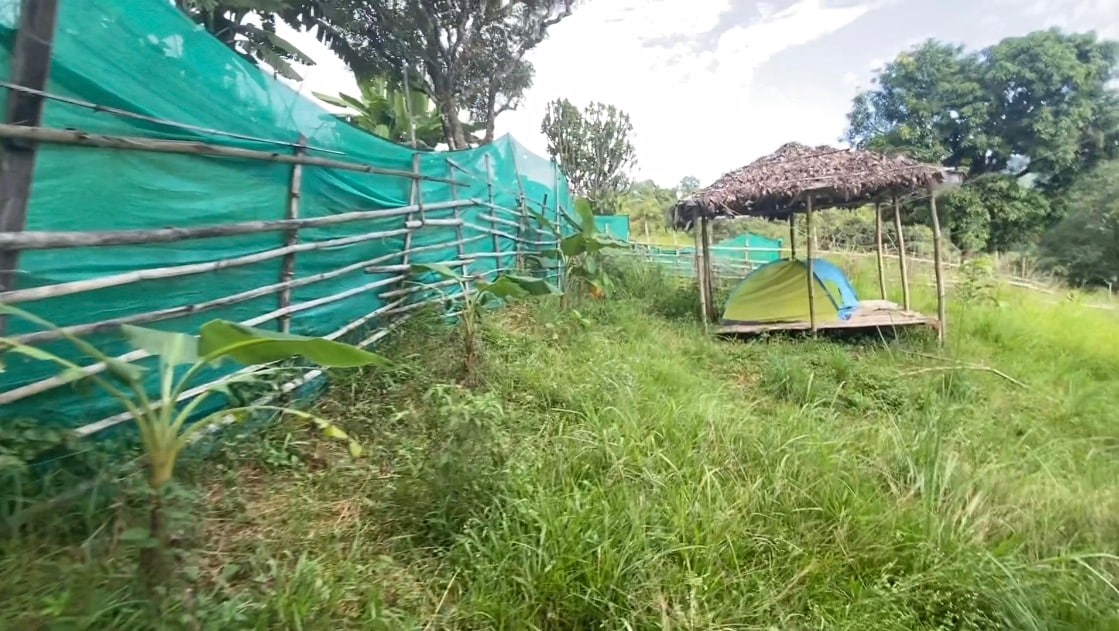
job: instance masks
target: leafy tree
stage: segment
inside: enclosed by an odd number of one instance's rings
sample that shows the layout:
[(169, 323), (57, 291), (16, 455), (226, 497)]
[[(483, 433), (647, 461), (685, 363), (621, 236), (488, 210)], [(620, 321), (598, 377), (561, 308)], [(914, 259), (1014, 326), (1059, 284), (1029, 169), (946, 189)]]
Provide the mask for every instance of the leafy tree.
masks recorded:
[(442, 122), (430, 99), (422, 93), (406, 93), (382, 77), (361, 82), (359, 88), (361, 93), (359, 97), (343, 94), (333, 96), (315, 93), (316, 97), (326, 102), (349, 110), (341, 116), (346, 121), (374, 134), (398, 143), (411, 144), (413, 131), (417, 147), (431, 149), (443, 140)]
[(1007, 251), (1034, 243), (1050, 222), (1051, 209), (1048, 198), (1037, 188), (1023, 185), (1019, 177), (1003, 174), (991, 174), (979, 178), (941, 198), (940, 204), (947, 219), (946, 231), (964, 252)]
[(446, 141), (452, 150), (468, 147), (468, 134), (460, 117), (464, 111), (486, 131), (483, 141), (492, 140), (495, 119), (500, 113), (515, 108), (524, 91), (532, 84), (532, 66), (524, 56), (544, 40), (548, 29), (571, 14), (574, 0), (356, 0), (335, 0), (339, 16), (333, 23), (334, 33), (341, 37), (331, 45), (360, 77), (384, 76), (401, 83), (407, 83), (432, 98), (441, 116)]
[(700, 182), (697, 177), (689, 175), (682, 178), (677, 188), (677, 191), (681, 197), (686, 196), (700, 189)]
[[(253, 63), (264, 62), (282, 76), (297, 81), (303, 78), (291, 67), (291, 62), (314, 66), (314, 61), (276, 33), (277, 22), (282, 20), (296, 27), (325, 24), (324, 19), (333, 14), (328, 0), (176, 0), (176, 6), (225, 44)], [(254, 17), (260, 20), (259, 27), (249, 21)]]
[(617, 214), (621, 203), (620, 195), (630, 188), (631, 183), (629, 172), (636, 162), (636, 153), (630, 139), (633, 129), (628, 114), (614, 106), (595, 102), (582, 111), (566, 99), (550, 102), (540, 129), (548, 139), (548, 152), (559, 164), (567, 176), (573, 192), (588, 199), (595, 214), (608, 215)]
[(1061, 206), (1065, 217), (1043, 239), (1041, 245), (1044, 267), (1062, 275), (1075, 284), (1101, 284), (1112, 286), (1119, 280), (1119, 161), (1108, 161), (1078, 180), (1056, 204)]
[(624, 214), (630, 217), (631, 233), (642, 239), (645, 232), (662, 232), (667, 226), (666, 214), (677, 201), (676, 191), (670, 188), (662, 188), (650, 179), (634, 183), (628, 191), (619, 198), (618, 214)]
[[(1119, 152), (1119, 99), (1108, 84), (1115, 77), (1119, 53), (1118, 43), (1098, 40), (1094, 34), (1066, 34), (1054, 29), (1008, 39), (978, 52), (932, 40), (901, 54), (878, 75), (875, 87), (855, 97), (845, 138), (855, 146), (886, 151), (901, 151), (920, 159), (964, 170), (978, 192), (959, 191), (950, 202), (948, 222), (959, 245), (967, 249), (994, 249), (1036, 238), (1055, 219), (1039, 196), (1008, 178), (978, 181), (979, 176), (994, 174), (1030, 176), (1037, 191), (1049, 198), (1059, 195), (1082, 172)], [(1010, 195), (1008, 202), (993, 199), (1003, 195)], [(1030, 212), (1024, 205), (1040, 204)]]

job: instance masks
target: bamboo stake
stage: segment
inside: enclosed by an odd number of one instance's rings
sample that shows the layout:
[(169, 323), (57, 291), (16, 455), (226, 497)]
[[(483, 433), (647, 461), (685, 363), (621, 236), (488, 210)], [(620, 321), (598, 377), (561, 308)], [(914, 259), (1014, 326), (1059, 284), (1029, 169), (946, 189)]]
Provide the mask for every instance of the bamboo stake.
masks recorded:
[[(296, 252), (290, 252), (284, 255), (281, 266), (280, 282), (286, 285), (279, 293), (278, 308), (284, 308), (290, 306), (292, 298), (292, 289), (290, 284), (295, 275)], [(302, 183), (302, 164), (295, 164), (292, 168), (288, 197), (286, 220), (298, 220)], [(285, 238), (285, 246), (290, 247), (296, 245), (298, 241), (298, 229), (288, 229)], [(278, 321), (279, 331), (286, 333), (290, 331), (290, 317), (286, 316)], [(300, 145), (295, 150), (295, 156), (302, 155), (305, 150), (301, 145), (306, 141), (306, 137), (301, 134), (299, 138)]]
[[(519, 204), (518, 205), (519, 211), (517, 236), (523, 239), (527, 239), (527, 230), (525, 224), (525, 220), (527, 217), (527, 204), (523, 181), (516, 163), (515, 156), (513, 160), (514, 173), (517, 184)], [(514, 267), (519, 270), (523, 270), (525, 265), (524, 258), (525, 255), (522, 241), (518, 240), (515, 244), (515, 257)]]
[(814, 262), (813, 260), (816, 255), (815, 240), (810, 236), (814, 234), (813, 217), (813, 199), (810, 192), (806, 199), (806, 228), (810, 237), (807, 242), (807, 273), (810, 328), (814, 337), (817, 333), (817, 327), (815, 305), (815, 290), (816, 280), (814, 274)]
[(875, 228), (876, 244), (876, 253), (878, 277), (881, 299), (885, 300), (887, 296), (884, 262), (883, 251), (883, 226), (881, 208), (880, 203), (876, 200), (874, 205), (876, 224)]
[[(44, 88), (49, 78), (58, 7), (58, 0), (21, 0), (20, 16), (11, 55), (10, 78), (16, 83), (38, 91)], [(21, 233), (26, 227), (28, 206), (33, 181), (37, 147), (34, 142), (9, 141), (4, 143), (0, 157), (0, 233)], [(6, 127), (39, 126), (42, 114), (42, 98), (33, 94), (15, 93), (8, 96), (6, 118)], [(13, 289), (18, 268), (19, 251), (0, 245), (0, 293)], [(5, 332), (7, 319), (0, 316), (0, 336)]]
[[(491, 208), (498, 208), (495, 204), (492, 165), (490, 156), (488, 153), (484, 155), (484, 161), (486, 172), (486, 178), (488, 205)], [(504, 235), (498, 231), (496, 218), (492, 215), (488, 217), (481, 216), (482, 219), (490, 218), (492, 225), (493, 250), (500, 255), (502, 251), (499, 234)], [(495, 261), (495, 273), (504, 267), (503, 257), (498, 256)]]
[(17, 303), (50, 298), (55, 298), (90, 291), (133, 284), (138, 282), (182, 277), (244, 266), (278, 258), (291, 251), (301, 252), (319, 250), (332, 247), (341, 247), (374, 240), (404, 235), (405, 229), (397, 229), (317, 242), (300, 244), (218, 261), (154, 268), (95, 278), (0, 293), (0, 302)]
[[(406, 270), (410, 269), (410, 255), (409, 251), (412, 245), (414, 230), (408, 225), (415, 220), (415, 215), (411, 213), (406, 217), (405, 225), (408, 230), (405, 235), (403, 250), (401, 254), (401, 263)], [(419, 210), (422, 220), (422, 197), (419, 180), (412, 178), (409, 200), (409, 204)], [(418, 174), (420, 170), (420, 157), (419, 153), (414, 153), (412, 159), (412, 168), (414, 173)], [(406, 271), (402, 276), (400, 281), (401, 287), (407, 281), (408, 275)]]
[[(229, 158), (289, 164), (299, 164), (364, 173), (409, 178), (414, 176), (410, 171), (377, 167), (358, 163), (307, 156), (296, 156), (262, 151), (220, 146), (195, 141), (161, 140), (131, 136), (102, 135), (76, 130), (63, 130), (2, 124), (0, 128), (0, 138), (34, 141), (52, 144), (73, 145), (121, 150)], [(445, 178), (421, 174), (422, 180), (446, 183)]]
[(901, 278), (903, 298), (903, 308), (908, 312), (911, 308), (910, 288), (906, 257), (906, 252), (905, 239), (903, 231), (899, 199), (895, 193), (893, 196), (894, 218), (894, 223), (897, 236), (897, 241), (899, 264)]
[[(456, 207), (453, 212), (454, 218), (460, 222), (460, 225), (456, 227), (456, 241), (458, 258), (462, 260), (466, 258), (466, 249), (465, 251), (466, 240), (464, 236), (464, 228), (461, 224), (462, 220), (461, 213), (461, 209)], [(450, 192), (452, 200), (458, 200), (457, 181), (455, 177), (455, 170), (450, 160), (448, 158), (448, 174), (451, 181)], [(464, 273), (468, 273), (468, 269), (464, 266)]]
[[(315, 218), (241, 222), (195, 228), (167, 228), (143, 230), (84, 232), (45, 231), (14, 234), (0, 233), (0, 248), (12, 248), (20, 250), (41, 249), (59, 249), (83, 247), (99, 247), (177, 242), (187, 240), (255, 234), (278, 231), (298, 230), (404, 216), (414, 213), (418, 208), (415, 204), (398, 208), (354, 211)], [(424, 206), (427, 211), (450, 209), (474, 204), (471, 200), (441, 202)]]
[(942, 347), (945, 342), (947, 329), (946, 314), (946, 301), (942, 262), (942, 235), (934, 191), (934, 185), (929, 184), (929, 199), (931, 220), (934, 236), (934, 256), (936, 289), (937, 293), (938, 333), (938, 342)]

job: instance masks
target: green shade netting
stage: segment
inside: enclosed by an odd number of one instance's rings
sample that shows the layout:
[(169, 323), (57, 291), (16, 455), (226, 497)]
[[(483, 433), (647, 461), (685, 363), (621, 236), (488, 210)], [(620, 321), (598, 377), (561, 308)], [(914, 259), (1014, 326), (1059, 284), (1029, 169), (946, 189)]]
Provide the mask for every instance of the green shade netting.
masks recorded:
[[(48, 93), (211, 130), (219, 130), (253, 138), (246, 139), (125, 118), (57, 101), (46, 102), (42, 126), (117, 135), (199, 141), (232, 147), (290, 153), (293, 147), (255, 139), (294, 143), (304, 135), (311, 155), (410, 172), (415, 152), (352, 127), (246, 61), (185, 17), (168, 0), (61, 0)], [(292, 165), (253, 161), (42, 144), (37, 161), (26, 229), (37, 231), (98, 231), (188, 227), (285, 218)], [(534, 155), (508, 136), (468, 151), (420, 153), (420, 171), (431, 176), (454, 177), (459, 185), (423, 181), (418, 194), (424, 203), (475, 199), (516, 210), (522, 191), (529, 206), (555, 222), (559, 209), (571, 207), (566, 180), (551, 161)], [(281, 255), (218, 271), (126, 284), (18, 305), (60, 325), (74, 325), (197, 304), (280, 282)], [(285, 234), (273, 233), (147, 245), (24, 252), (18, 264), (17, 290), (238, 257), (281, 247)], [(411, 179), (304, 166), (299, 215), (308, 219), (353, 211), (397, 208), (410, 203)], [(324, 336), (385, 305), (377, 294), (392, 287), (365, 290), (361, 287), (390, 277), (357, 270), (292, 290), (295, 305), (352, 290), (349, 298), (300, 311), (292, 317), (292, 333)], [(112, 400), (57, 388), (0, 407), (0, 418), (24, 415), (71, 426), (118, 411)], [(296, 278), (305, 278), (402, 250), (404, 236), (361, 241), (297, 255)], [(506, 256), (479, 258), (470, 271), (485, 272), (514, 266), (514, 240), (493, 238), (478, 229), (491, 227), (489, 206), (475, 205), (460, 210), (467, 254), (500, 251)], [(276, 293), (196, 314), (163, 320), (152, 326), (192, 333), (211, 318), (245, 321), (277, 309)], [(434, 246), (412, 257), (411, 262), (436, 262), (458, 258), (455, 227), (426, 227), (414, 233), (413, 246)], [(400, 217), (300, 230), (300, 243), (319, 242), (402, 228)], [(13, 360), (0, 376), (0, 392), (32, 384), (57, 372), (48, 364)], [(0, 78), (8, 80), (19, 0), (0, 0)], [(100, 335), (89, 340), (116, 355), (129, 350), (117, 337)], [(28, 333), (34, 327), (12, 320), (8, 334)], [(427, 218), (452, 218), (454, 210), (425, 212)], [(73, 356), (65, 344), (51, 343), (46, 348)], [(401, 264), (401, 257), (381, 264)], [(447, 157), (462, 168), (453, 170)], [(260, 325), (276, 327), (274, 319)]]

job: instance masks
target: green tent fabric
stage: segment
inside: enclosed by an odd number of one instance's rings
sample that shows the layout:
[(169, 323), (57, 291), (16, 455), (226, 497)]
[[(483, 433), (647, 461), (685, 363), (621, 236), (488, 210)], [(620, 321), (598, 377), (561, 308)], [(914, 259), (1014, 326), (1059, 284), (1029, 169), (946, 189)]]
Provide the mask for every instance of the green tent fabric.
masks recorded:
[[(763, 266), (753, 271), (733, 290), (728, 298), (722, 319), (727, 324), (807, 321), (811, 318), (808, 285), (808, 267), (806, 261), (797, 259), (783, 259)], [(821, 259), (812, 259), (815, 285), (813, 300), (817, 322), (846, 320), (858, 305), (858, 299), (849, 281), (838, 267)]]

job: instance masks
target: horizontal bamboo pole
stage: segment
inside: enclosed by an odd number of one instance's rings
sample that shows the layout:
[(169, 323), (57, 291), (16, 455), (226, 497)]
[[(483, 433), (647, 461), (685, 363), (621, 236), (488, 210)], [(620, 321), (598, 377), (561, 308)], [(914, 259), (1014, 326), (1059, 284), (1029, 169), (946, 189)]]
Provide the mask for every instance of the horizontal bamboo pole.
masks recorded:
[(454, 285), (459, 285), (460, 281), (456, 279), (448, 279), (450, 280), (439, 281), (432, 283), (419, 283), (388, 291), (379, 294), (380, 298), (385, 299), (408, 295), (427, 290), (436, 289), (447, 286)]
[[(407, 215), (417, 210), (418, 206), (407, 206), (399, 208), (367, 211), (356, 211), (314, 218), (242, 222), (195, 228), (166, 228), (147, 230), (107, 231), (32, 231), (0, 233), (0, 249), (13, 250), (31, 250), (154, 244), (200, 239), (315, 228), (361, 221), (384, 219)], [(444, 210), (474, 204), (471, 200), (441, 202), (424, 206), (424, 210)], [(455, 225), (443, 223), (455, 220), (428, 219), (425, 225)], [(408, 226), (416, 229), (422, 226)]]
[[(261, 368), (274, 365), (270, 364), (244, 367), (215, 380), (184, 390), (175, 401), (181, 403), (191, 399), (219, 385), (260, 370)], [(83, 438), (105, 430), (131, 419), (132, 415), (128, 412), (122, 412), (76, 428), (73, 432), (76, 437)], [(391, 308), (400, 305), (394, 302), (354, 321), (363, 323), (383, 314)], [(356, 328), (350, 323), (340, 329), (325, 336), (326, 339), (335, 340)], [(161, 409), (162, 403), (155, 400), (152, 404), (152, 409)], [(281, 394), (277, 393), (272, 398)]]
[(133, 112), (34, 89), (6, 81), (0, 81), (0, 87), (19, 92), (25, 93), (74, 106), (110, 114), (115, 116), (148, 122), (162, 126), (175, 128), (207, 135), (221, 136), (255, 143), (276, 145), (291, 148), (303, 147), (318, 152), (345, 156), (345, 152), (310, 146), (304, 146), (296, 142), (270, 139), (232, 132), (198, 126), (140, 114)]
[[(488, 232), (502, 237), (514, 242), (519, 242), (530, 245), (554, 247), (555, 241), (546, 241), (523, 239), (515, 235), (503, 231), (481, 226), (466, 221), (465, 226), (474, 230), (482, 232)], [(490, 221), (494, 220), (493, 216), (479, 215), (479, 219)]]
[(307, 156), (297, 156), (272, 152), (226, 147), (193, 141), (159, 140), (142, 137), (95, 134), (78, 130), (64, 130), (4, 124), (0, 124), (0, 138), (5, 138), (43, 143), (172, 154), (219, 157), (288, 164), (301, 164), (341, 170), (445, 183), (454, 183), (447, 178), (418, 174), (405, 170), (384, 168), (350, 162)]
[[(395, 276), (369, 283), (334, 294), (309, 301), (295, 304), (253, 317), (239, 323), (248, 326), (257, 326), (284, 315), (288, 315), (334, 302), (400, 281), (403, 277)], [(70, 382), (73, 379), (55, 376), (0, 393), (0, 404), (6, 404), (39, 394)], [(116, 360), (126, 362), (135, 362), (151, 356), (148, 352), (137, 350), (118, 356)], [(102, 361), (79, 368), (79, 370), (88, 375), (103, 373), (107, 366)]]
[(15, 303), (59, 297), (151, 280), (163, 280), (223, 270), (262, 262), (281, 257), (288, 253), (311, 251), (347, 246), (369, 241), (402, 236), (408, 232), (408, 228), (402, 228), (316, 242), (302, 243), (229, 259), (200, 263), (153, 268), (95, 278), (4, 292), (0, 292), (0, 303)]
[[(407, 272), (411, 270), (413, 266), (412, 264), (397, 264), (393, 265), (373, 265), (365, 268), (365, 272), (369, 274), (378, 274)], [(446, 261), (439, 261), (438, 264), (450, 267), (464, 267), (474, 262), (472, 258), (459, 259)], [(449, 244), (453, 247), (454, 244)]]
[[(394, 252), (350, 264), (340, 268), (287, 282), (273, 284), (204, 302), (178, 306), (134, 315), (63, 327), (58, 330), (48, 330), (25, 334), (13, 339), (24, 344), (39, 344), (60, 339), (66, 334), (80, 336), (112, 331), (124, 324), (134, 325), (144, 324), (196, 314), (266, 296), (283, 290), (307, 286), (331, 279), (397, 258), (400, 253)], [(441, 244), (412, 247), (411, 254), (454, 247), (457, 243)], [(464, 240), (468, 243), (486, 238), (484, 235)]]

